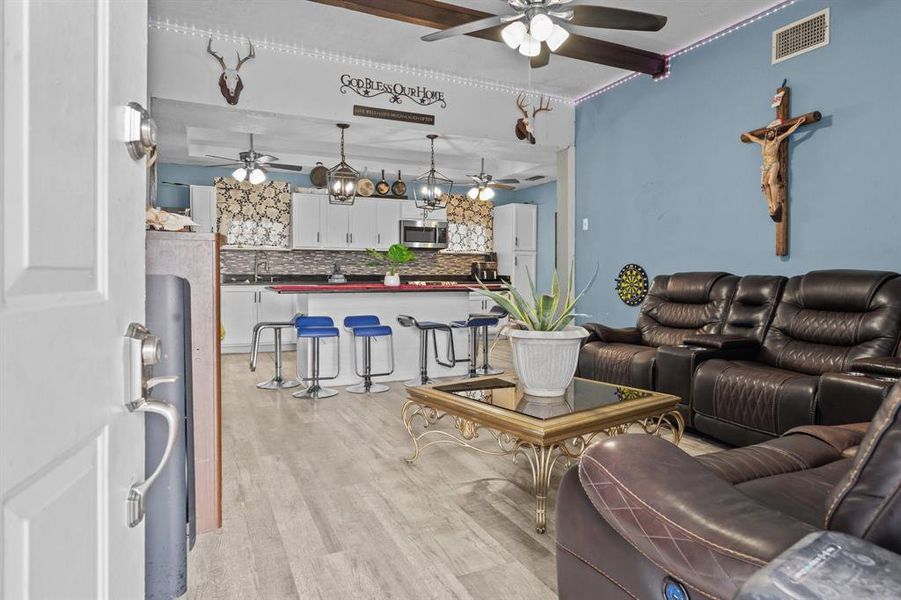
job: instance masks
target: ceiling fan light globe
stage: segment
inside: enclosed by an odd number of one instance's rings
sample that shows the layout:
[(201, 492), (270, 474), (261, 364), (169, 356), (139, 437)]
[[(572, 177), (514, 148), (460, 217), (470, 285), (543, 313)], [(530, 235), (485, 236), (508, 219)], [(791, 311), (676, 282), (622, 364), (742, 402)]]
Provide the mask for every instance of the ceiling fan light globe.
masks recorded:
[(539, 41), (529, 34), (526, 34), (522, 42), (519, 47), (519, 51), (523, 56), (532, 57), (536, 56), (540, 54), (541, 44)]
[(262, 169), (258, 168), (254, 168), (250, 173), (249, 178), (250, 184), (256, 185), (262, 183), (266, 180), (266, 174)]
[(473, 187), (467, 192), (467, 196), (471, 199), (474, 200), (478, 199), (479, 195), (480, 195), (480, 191), (478, 187)]
[(531, 36), (540, 42), (546, 41), (551, 35), (554, 29), (554, 22), (547, 14), (539, 13), (533, 16), (529, 24), (529, 32)]
[(487, 187), (480, 191), (479, 198), (480, 200), (487, 201), (493, 199), (495, 195), (494, 189)]
[(550, 36), (546, 41), (549, 48), (552, 52), (556, 52), (569, 37), (569, 32), (558, 24), (555, 24), (552, 32)]
[(512, 49), (517, 49), (520, 45), (527, 32), (527, 28), (525, 24), (519, 20), (508, 25), (502, 29), (501, 33), (503, 41)]
[(232, 176), (235, 179), (240, 182), (245, 180), (248, 174), (247, 170), (243, 167), (239, 167), (233, 171)]

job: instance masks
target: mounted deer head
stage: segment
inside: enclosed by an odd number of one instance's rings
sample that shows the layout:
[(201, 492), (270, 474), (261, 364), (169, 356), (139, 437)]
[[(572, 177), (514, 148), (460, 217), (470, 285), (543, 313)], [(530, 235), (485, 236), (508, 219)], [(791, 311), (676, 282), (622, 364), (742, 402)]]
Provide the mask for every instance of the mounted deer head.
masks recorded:
[(219, 84), (220, 90), (223, 96), (230, 105), (237, 105), (240, 94), (243, 89), (243, 83), (238, 73), (243, 63), (251, 59), (255, 58), (255, 52), (252, 43), (248, 39), (249, 51), (247, 56), (242, 58), (236, 50), (237, 60), (237, 65), (233, 68), (229, 68), (220, 54), (212, 49), (212, 37), (208, 41), (207, 52), (217, 60), (221, 67), (222, 71), (219, 78)]
[(524, 93), (520, 93), (517, 98), (516, 102), (518, 110), (522, 113), (523, 117), (517, 120), (515, 128), (516, 137), (521, 140), (527, 139), (532, 144), (537, 143), (534, 134), (533, 123), (537, 115), (542, 112), (549, 112), (553, 110), (550, 104), (550, 100), (545, 101), (543, 94), (540, 99), (538, 108), (533, 109), (530, 117), (528, 109), (529, 105), (526, 102), (526, 98)]

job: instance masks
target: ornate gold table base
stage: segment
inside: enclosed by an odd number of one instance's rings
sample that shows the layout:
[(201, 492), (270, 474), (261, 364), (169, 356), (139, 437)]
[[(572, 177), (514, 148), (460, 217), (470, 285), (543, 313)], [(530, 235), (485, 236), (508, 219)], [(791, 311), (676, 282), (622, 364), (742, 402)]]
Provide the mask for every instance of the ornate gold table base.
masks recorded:
[[(413, 454), (405, 460), (410, 463), (417, 460), (426, 447), (441, 444), (452, 444), (465, 447), (484, 454), (503, 456), (512, 456), (515, 463), (518, 456), (523, 456), (528, 461), (532, 475), (533, 490), (536, 500), (535, 520), (537, 533), (545, 533), (547, 524), (546, 505), (550, 479), (555, 466), (561, 459), (568, 466), (572, 460), (578, 459), (589, 445), (600, 435), (611, 437), (626, 433), (634, 426), (648, 434), (660, 436), (668, 434), (678, 446), (684, 432), (684, 419), (676, 409), (661, 415), (620, 424), (546, 446), (523, 441), (508, 433), (486, 427), (472, 420), (442, 412), (409, 399), (404, 405), (402, 411), (403, 422), (413, 442)], [(481, 430), (487, 430), (496, 439), (498, 450), (477, 447), (470, 442), (478, 438)], [(430, 428), (445, 417), (451, 417), (458, 435), (448, 431)], [(414, 422), (421, 421), (423, 431), (417, 434), (414, 430)]]

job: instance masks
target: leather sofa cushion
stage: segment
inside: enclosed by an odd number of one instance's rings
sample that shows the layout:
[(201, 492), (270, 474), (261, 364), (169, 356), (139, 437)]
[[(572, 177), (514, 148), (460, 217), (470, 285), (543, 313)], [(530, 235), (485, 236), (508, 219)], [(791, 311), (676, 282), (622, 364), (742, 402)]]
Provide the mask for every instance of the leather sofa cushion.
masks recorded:
[(579, 376), (604, 382), (650, 390), (654, 389), (654, 377), (657, 349), (638, 345), (614, 343), (592, 342), (584, 345), (579, 354)]
[(826, 509), (826, 499), (833, 488), (850, 469), (852, 461), (846, 458), (842, 458), (819, 467), (756, 479), (735, 485), (737, 489), (761, 503), (815, 527), (821, 527)]
[(815, 423), (815, 399), (819, 378), (750, 361), (728, 361), (716, 359), (703, 363), (696, 371), (693, 388), (693, 406), (696, 413), (775, 436), (781, 434), (796, 426)]
[(730, 483), (738, 484), (758, 479), (820, 467), (842, 458), (842, 453), (846, 448), (858, 444), (863, 435), (862, 431), (849, 429), (838, 432), (828, 431), (835, 428), (816, 426), (810, 426), (810, 434), (803, 427), (794, 429), (785, 435), (760, 444), (697, 456), (697, 461)]
[(901, 279), (896, 274), (870, 271), (836, 271), (814, 272), (791, 278), (786, 285), (771, 326), (764, 340), (759, 360), (771, 366), (817, 375), (829, 372), (847, 372), (854, 360), (874, 356), (890, 356), (895, 349), (901, 329)]
[(787, 278), (779, 276), (748, 275), (741, 278), (738, 284), (727, 314), (721, 333), (730, 336), (739, 336), (752, 339), (761, 343), (773, 318), (777, 304), (783, 292)]
[(679, 273), (655, 277), (647, 297), (642, 305), (637, 325), (641, 331), (643, 344), (655, 347), (681, 344), (684, 337), (698, 333), (718, 333), (739, 278), (725, 273)]
[(820, 526), (858, 536), (896, 553), (901, 553), (901, 384), (895, 384), (876, 414), (856, 454), (851, 468), (829, 496), (827, 513)]

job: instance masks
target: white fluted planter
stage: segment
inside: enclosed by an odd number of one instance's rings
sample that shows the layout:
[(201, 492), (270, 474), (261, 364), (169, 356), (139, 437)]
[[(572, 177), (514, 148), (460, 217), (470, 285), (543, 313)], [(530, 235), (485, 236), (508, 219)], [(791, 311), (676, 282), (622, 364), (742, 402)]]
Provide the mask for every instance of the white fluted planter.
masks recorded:
[(508, 328), (506, 334), (511, 343), (514, 368), (525, 393), (533, 396), (546, 397), (562, 396), (569, 385), (576, 371), (581, 340), (589, 335), (588, 331), (579, 326), (570, 326), (560, 331), (536, 331)]

